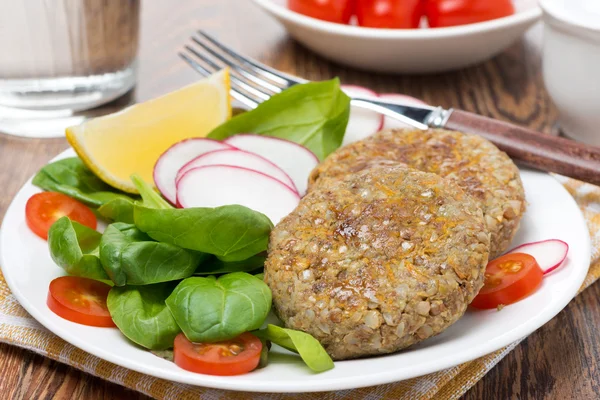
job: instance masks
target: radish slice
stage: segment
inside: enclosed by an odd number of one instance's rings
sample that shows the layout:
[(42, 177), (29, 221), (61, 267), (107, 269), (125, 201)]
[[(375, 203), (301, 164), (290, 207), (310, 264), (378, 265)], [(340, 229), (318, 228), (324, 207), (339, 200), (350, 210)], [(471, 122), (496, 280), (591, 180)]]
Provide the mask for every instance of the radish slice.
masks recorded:
[[(409, 96), (400, 94), (389, 93), (385, 94), (379, 94), (380, 99), (387, 101), (418, 105), (428, 105), (424, 102), (416, 98)], [(384, 118), (383, 129), (404, 128), (411, 128), (411, 126), (400, 121), (386, 116)]]
[(315, 154), (305, 147), (294, 142), (274, 137), (252, 134), (239, 134), (225, 139), (225, 142), (239, 149), (254, 153), (267, 159), (275, 164), (285, 172), (293, 181), (298, 193), (302, 196), (306, 193), (308, 178), (312, 170), (318, 165), (319, 161)]
[(230, 149), (235, 148), (229, 144), (210, 139), (202, 138), (193, 138), (181, 141), (173, 145), (164, 152), (158, 159), (154, 167), (153, 178), (156, 186), (163, 196), (172, 204), (176, 204), (176, 176), (179, 170), (187, 163), (200, 155), (217, 150)]
[(181, 178), (177, 184), (177, 201), (183, 208), (198, 207), (216, 207), (235, 204), (244, 206), (264, 214), (275, 224), (295, 209), (299, 202), (300, 198), (298, 194), (280, 181), (270, 176), (260, 172), (234, 166), (205, 166), (189, 170)]
[(542, 241), (529, 243), (521, 245), (511, 250), (507, 253), (525, 253), (534, 257), (545, 274), (547, 274), (556, 269), (563, 263), (566, 258), (569, 248), (568, 244), (562, 240), (554, 239), (551, 239)]
[(194, 168), (210, 165), (227, 165), (240, 167), (257, 171), (270, 176), (280, 181), (285, 184), (293, 190), (297, 192), (293, 182), (287, 174), (277, 166), (268, 160), (256, 154), (237, 149), (227, 149), (209, 152), (197, 157), (183, 166), (177, 174), (176, 181), (177, 183), (186, 172)]
[[(382, 129), (384, 120), (384, 116), (377, 112), (358, 107), (352, 106), (350, 117), (342, 145), (345, 145), (365, 138), (374, 134)], [(374, 98), (379, 97), (377, 93), (363, 87), (351, 85), (342, 85), (341, 88), (349, 97), (370, 97)]]

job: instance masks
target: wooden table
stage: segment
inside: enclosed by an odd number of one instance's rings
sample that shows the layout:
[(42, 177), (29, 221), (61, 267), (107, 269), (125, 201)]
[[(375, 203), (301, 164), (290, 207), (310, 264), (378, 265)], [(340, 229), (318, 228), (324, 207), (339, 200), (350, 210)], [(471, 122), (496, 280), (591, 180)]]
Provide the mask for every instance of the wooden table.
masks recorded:
[[(142, 101), (177, 88), (199, 77), (175, 56), (194, 29), (204, 28), (245, 53), (279, 69), (315, 80), (339, 76), (345, 83), (363, 85), (378, 91), (404, 93), (423, 99), (429, 103), (455, 107), (514, 122), (544, 131), (552, 131), (556, 118), (556, 113), (543, 86), (540, 65), (541, 28), (537, 27), (528, 33), (525, 39), (494, 59), (482, 65), (451, 73), (428, 76), (403, 76), (381, 75), (349, 69), (328, 62), (293, 42), (277, 24), (254, 7), (250, 1), (230, 0), (192, 0), (173, 2), (165, 0), (143, 1), (139, 83), (134, 94), (135, 100)], [(600, 398), (600, 378), (598, 374), (600, 355), (598, 336), (600, 329), (600, 285), (596, 284), (578, 297), (559, 315), (524, 341), (466, 394), (464, 399), (571, 399), (585, 399)], [(23, 350), (0, 344), (0, 397), (8, 399), (58, 398), (63, 399), (140, 399), (144, 396)], [(0, 216), (4, 214), (13, 196), (25, 180), (57, 153), (68, 147), (64, 139), (45, 140), (23, 139), (0, 135)]]

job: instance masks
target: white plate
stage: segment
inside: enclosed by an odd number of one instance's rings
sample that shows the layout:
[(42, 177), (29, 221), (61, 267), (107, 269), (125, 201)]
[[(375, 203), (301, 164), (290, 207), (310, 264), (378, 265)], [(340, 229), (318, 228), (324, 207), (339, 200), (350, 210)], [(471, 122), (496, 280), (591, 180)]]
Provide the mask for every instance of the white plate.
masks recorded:
[(486, 22), (454, 27), (430, 29), (373, 29), (332, 23), (308, 17), (287, 9), (287, 0), (254, 0), (255, 3), (282, 23), (290, 35), (310, 49), (325, 57), (343, 64), (362, 69), (382, 72), (403, 73), (430, 73), (457, 69), (484, 61), (501, 52), (512, 44), (541, 17), (541, 10), (537, 4), (537, 0), (513, 0), (517, 11), (515, 15)]
[[(455, 324), (443, 333), (401, 353), (367, 359), (337, 362), (333, 370), (319, 374), (313, 374), (294, 356), (280, 349), (275, 350), (268, 367), (245, 375), (233, 377), (219, 377), (191, 373), (132, 344), (117, 329), (88, 327), (64, 320), (49, 311), (45, 302), (49, 283), (53, 278), (63, 275), (63, 270), (55, 265), (50, 258), (46, 242), (33, 234), (28, 228), (24, 219), (26, 200), (39, 190), (27, 182), (15, 197), (7, 212), (0, 233), (0, 260), (5, 278), (14, 295), (25, 309), (44, 326), (68, 342), (98, 357), (135, 371), (178, 382), (223, 389), (268, 392), (298, 392), (340, 390), (387, 383), (412, 378), (454, 366), (497, 350), (533, 332), (557, 314), (574, 296), (586, 276), (590, 258), (590, 241), (585, 221), (575, 202), (561, 184), (547, 174), (526, 170), (521, 172), (530, 205), (514, 244), (550, 238), (560, 238), (570, 244), (570, 252), (565, 265), (547, 277), (538, 291), (530, 297), (501, 311), (470, 311)], [(74, 151), (68, 150), (58, 157), (74, 156)]]

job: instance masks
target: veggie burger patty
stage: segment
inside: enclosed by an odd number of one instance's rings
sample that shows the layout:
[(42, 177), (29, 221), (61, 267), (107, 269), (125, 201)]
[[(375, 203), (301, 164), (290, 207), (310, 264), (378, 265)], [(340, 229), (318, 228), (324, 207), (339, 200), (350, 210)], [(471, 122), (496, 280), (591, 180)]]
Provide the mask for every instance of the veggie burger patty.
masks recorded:
[(389, 162), (366, 163), (359, 171), (335, 178), (319, 177), (320, 182), (301, 201), (298, 207), (275, 227), (271, 234), (269, 253), (265, 266), (265, 280), (272, 290), (275, 310), (287, 327), (308, 332), (317, 338), (333, 358), (338, 360), (394, 352), (441, 332), (463, 315), (467, 306), (482, 286), (485, 267), (488, 260), (489, 237), (481, 207), (454, 182), (432, 174), (411, 169), (401, 164)]
[(526, 205), (524, 191), (518, 169), (508, 156), (482, 137), (446, 130), (431, 130), (425, 131), (408, 129), (382, 131), (366, 139), (341, 148), (331, 155), (312, 172), (310, 179), (311, 186), (324, 177), (342, 176), (363, 169), (372, 160), (391, 160), (401, 162), (415, 169), (436, 174), (453, 181), (478, 202), (483, 212), (488, 230), (491, 236), (490, 258), (494, 258), (506, 251), (519, 226)]

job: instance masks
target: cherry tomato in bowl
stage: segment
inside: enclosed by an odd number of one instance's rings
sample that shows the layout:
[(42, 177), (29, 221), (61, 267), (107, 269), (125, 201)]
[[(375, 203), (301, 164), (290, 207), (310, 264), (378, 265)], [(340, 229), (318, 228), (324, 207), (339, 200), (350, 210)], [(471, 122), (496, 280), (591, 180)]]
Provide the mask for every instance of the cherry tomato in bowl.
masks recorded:
[(441, 27), (447, 27), (470, 24), (487, 21), (512, 15), (516, 12), (514, 6), (511, 0), (426, 0), (426, 13), (430, 27), (434, 28)]
[(363, 27), (380, 28), (410, 29), (419, 28), (421, 18), (424, 14), (424, 7), (423, 0), (357, 0), (356, 7), (356, 13), (359, 25)]
[(259, 365), (262, 342), (253, 334), (246, 332), (233, 339), (212, 343), (194, 343), (188, 340), (186, 336), (182, 333), (175, 338), (174, 345), (174, 362), (180, 367), (189, 371), (199, 373), (213, 375), (227, 376), (244, 374), (253, 370)]
[(473, 307), (481, 309), (491, 309), (514, 303), (528, 296), (537, 290), (541, 283), (543, 278), (543, 272), (534, 257), (528, 254), (522, 253), (510, 253), (497, 258), (489, 262), (486, 268), (484, 285), (478, 294), (471, 303)]
[(96, 229), (97, 223), (96, 217), (92, 211), (82, 203), (72, 198), (61, 193), (53, 192), (43, 192), (34, 195), (26, 202), (26, 222), (28, 226), (35, 234), (44, 239), (47, 239), (49, 229), (54, 222), (64, 216), (68, 217), (72, 220), (80, 223), (92, 229)]
[(69, 276), (64, 276), (52, 280), (49, 286), (49, 290), (47, 300), (47, 304), (51, 311), (61, 317), (70, 321), (85, 325), (100, 327), (116, 327), (107, 308), (106, 300), (111, 287), (103, 282), (81, 277)]
[(348, 24), (354, 12), (354, 4), (355, 0), (288, 0), (288, 8), (291, 10), (307, 16), (326, 21), (343, 24)]

